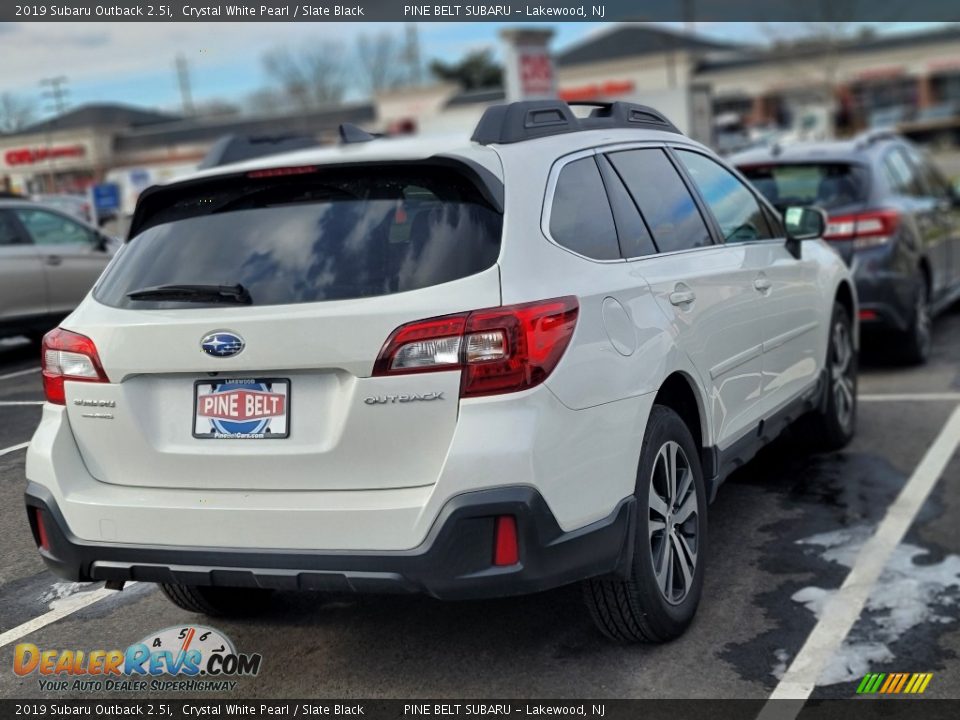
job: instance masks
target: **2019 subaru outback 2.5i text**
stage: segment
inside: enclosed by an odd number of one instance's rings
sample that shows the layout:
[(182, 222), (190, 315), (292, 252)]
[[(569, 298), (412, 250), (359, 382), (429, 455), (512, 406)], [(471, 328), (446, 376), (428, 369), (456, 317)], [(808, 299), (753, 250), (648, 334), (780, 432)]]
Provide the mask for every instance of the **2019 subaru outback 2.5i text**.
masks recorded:
[(45, 340), (43, 374), (48, 401), (28, 452), (26, 501), (35, 539), (48, 566), (69, 579), (156, 581), (181, 608), (211, 613), (251, 608), (273, 588), (425, 592), (439, 598), (500, 597), (584, 581), (585, 598), (601, 629), (615, 639), (663, 641), (679, 635), (693, 618), (703, 583), (707, 505), (724, 477), (801, 415), (827, 446), (839, 447), (852, 437), (855, 421), (855, 297), (845, 264), (815, 236), (824, 221), (817, 210), (788, 213), (796, 227), (788, 240), (777, 213), (734, 172), (650, 108), (619, 103), (598, 105), (584, 118), (559, 101), (538, 101), (490, 108), (469, 141), (377, 141), (355, 128), (343, 128), (344, 145), (223, 167), (143, 193), (129, 239), (90, 297)]

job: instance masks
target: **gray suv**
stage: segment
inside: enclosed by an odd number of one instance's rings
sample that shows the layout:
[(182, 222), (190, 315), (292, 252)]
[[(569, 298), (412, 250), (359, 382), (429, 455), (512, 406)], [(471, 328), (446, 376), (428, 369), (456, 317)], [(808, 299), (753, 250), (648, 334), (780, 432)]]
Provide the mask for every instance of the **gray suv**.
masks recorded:
[(57, 210), (26, 200), (0, 199), (0, 336), (24, 334), (35, 341), (72, 311), (93, 285), (109, 261), (115, 249), (114, 241), (91, 226)]
[(890, 132), (873, 132), (849, 141), (822, 143), (799, 143), (791, 146), (754, 149), (729, 159), (778, 209), (800, 205), (815, 205), (828, 212), (829, 222), (824, 238), (837, 250), (854, 272), (859, 300), (859, 317), (864, 333), (879, 331), (896, 336), (898, 352), (906, 363), (925, 363), (931, 346), (931, 318), (960, 297), (960, 197), (929, 159), (907, 140)]

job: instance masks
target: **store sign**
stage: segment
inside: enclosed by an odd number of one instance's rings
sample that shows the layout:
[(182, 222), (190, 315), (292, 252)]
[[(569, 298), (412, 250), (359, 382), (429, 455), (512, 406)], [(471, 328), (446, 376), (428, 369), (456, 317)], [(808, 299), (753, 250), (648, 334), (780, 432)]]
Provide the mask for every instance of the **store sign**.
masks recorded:
[(6, 165), (10, 167), (27, 166), (49, 161), (69, 158), (72, 159), (85, 157), (87, 150), (83, 144), (27, 148), (13, 148), (4, 152), (3, 159)]
[(521, 91), (524, 97), (550, 95), (554, 90), (554, 79), (552, 62), (546, 47), (538, 47), (534, 48), (518, 48), (518, 55)]

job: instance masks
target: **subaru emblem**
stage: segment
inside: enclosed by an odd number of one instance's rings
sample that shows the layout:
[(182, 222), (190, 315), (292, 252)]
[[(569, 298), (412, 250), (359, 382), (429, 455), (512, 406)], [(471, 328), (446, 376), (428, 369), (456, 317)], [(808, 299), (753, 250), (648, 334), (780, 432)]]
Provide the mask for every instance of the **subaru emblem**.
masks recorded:
[(201, 348), (203, 352), (211, 356), (222, 358), (235, 356), (241, 352), (245, 346), (244, 340), (237, 334), (227, 331), (218, 331), (206, 335), (201, 341)]

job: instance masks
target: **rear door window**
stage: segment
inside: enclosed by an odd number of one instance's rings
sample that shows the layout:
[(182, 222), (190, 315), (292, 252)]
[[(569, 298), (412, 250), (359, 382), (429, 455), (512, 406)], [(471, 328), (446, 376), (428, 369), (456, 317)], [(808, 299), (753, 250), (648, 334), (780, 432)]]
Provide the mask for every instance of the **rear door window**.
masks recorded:
[(595, 158), (591, 156), (570, 162), (564, 165), (558, 176), (550, 210), (549, 223), (550, 235), (556, 243), (580, 255), (597, 260), (620, 259), (618, 239), (611, 208)]
[(34, 244), (41, 246), (62, 245), (94, 245), (97, 241), (96, 234), (89, 228), (61, 215), (43, 210), (27, 209), (16, 209), (16, 214), (27, 231)]
[(679, 149), (675, 152), (697, 187), (704, 201), (715, 217), (725, 243), (746, 242), (772, 238), (773, 234), (759, 201), (736, 176), (713, 160), (699, 153)]
[(710, 245), (712, 241), (708, 228), (684, 182), (663, 150), (659, 148), (646, 148), (611, 153), (607, 156), (625, 185), (648, 227), (659, 252), (672, 252)]
[(220, 178), (199, 186), (168, 189), (169, 201), (153, 200), (149, 216), (140, 223), (145, 229), (132, 239), (94, 292), (98, 300), (110, 306), (142, 308), (184, 306), (170, 299), (132, 300), (127, 295), (135, 290), (167, 285), (243, 285), (255, 306), (363, 298), (415, 290), (463, 278), (491, 267), (498, 260), (503, 216), (487, 203), (478, 189), (458, 172), (444, 168), (386, 168), (328, 168), (291, 177)]
[(883, 157), (883, 168), (888, 182), (894, 192), (900, 195), (915, 197), (921, 197), (925, 194), (919, 176), (901, 148), (894, 148)]

